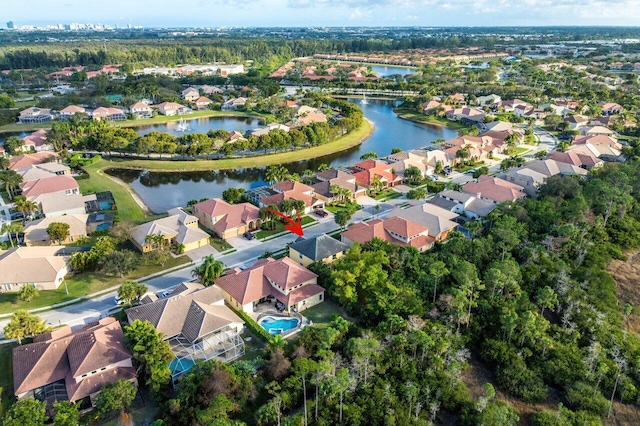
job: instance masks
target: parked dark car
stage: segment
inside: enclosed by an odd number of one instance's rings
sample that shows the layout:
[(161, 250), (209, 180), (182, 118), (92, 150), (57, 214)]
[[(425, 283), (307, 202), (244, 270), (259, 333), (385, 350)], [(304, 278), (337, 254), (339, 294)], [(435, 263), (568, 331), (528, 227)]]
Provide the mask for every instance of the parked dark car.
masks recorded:
[(247, 240), (253, 240), (255, 237), (255, 235), (249, 232), (248, 232), (243, 235)]
[(20, 219), (24, 217), (24, 214), (21, 212), (15, 212), (11, 214), (11, 220), (13, 220)]
[(329, 213), (322, 209), (315, 209), (314, 212), (317, 215), (322, 217), (326, 217), (328, 214)]

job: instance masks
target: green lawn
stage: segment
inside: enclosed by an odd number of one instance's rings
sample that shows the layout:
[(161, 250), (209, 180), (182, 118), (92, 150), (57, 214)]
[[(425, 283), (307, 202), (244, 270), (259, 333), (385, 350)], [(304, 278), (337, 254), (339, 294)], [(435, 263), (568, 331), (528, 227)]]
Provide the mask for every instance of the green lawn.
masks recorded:
[(403, 195), (397, 192), (392, 189), (385, 189), (377, 194), (374, 198), (375, 200), (379, 201), (389, 199), (397, 198), (402, 196)]
[(319, 326), (328, 324), (331, 320), (333, 314), (342, 316), (346, 319), (351, 320), (340, 306), (334, 300), (329, 299), (324, 301), (324, 302), (305, 310), (301, 312), (302, 315), (312, 321), (314, 325)]
[[(344, 204), (335, 204), (331, 205), (325, 205), (324, 209), (327, 211), (335, 214), (339, 211), (343, 211), (347, 209), (346, 205)], [(361, 210), (363, 206), (359, 205), (358, 204), (357, 210)]]
[(514, 148), (512, 155), (521, 155), (526, 153), (530, 151), (532, 149), (528, 147), (519, 146)]
[(14, 343), (0, 345), (0, 364), (3, 368), (0, 368), (0, 418), (3, 417), (14, 401), (13, 389), (12, 358), (12, 349), (18, 345)]
[(67, 277), (66, 281), (69, 294), (66, 294), (64, 284), (55, 290), (41, 291), (38, 297), (29, 302), (22, 301), (16, 293), (5, 293), (0, 295), (0, 314), (4, 314), (11, 313), (19, 309), (34, 309), (68, 301), (78, 298), (82, 298), (92, 293), (110, 288), (121, 284), (126, 280), (133, 280), (177, 266), (190, 262), (189, 258), (183, 255), (177, 258), (171, 257), (163, 267), (152, 265), (142, 265), (135, 271), (122, 278), (108, 275), (100, 272), (84, 273)]
[(229, 244), (229, 243), (222, 239), (215, 237), (211, 237), (210, 239), (210, 243), (214, 248), (220, 252), (221, 252), (232, 249), (234, 247)]
[[(274, 222), (276, 225), (274, 230), (262, 230), (255, 233), (255, 237), (260, 240), (287, 230), (284, 229), (285, 224), (278, 220)], [(309, 216), (302, 216), (301, 219), (302, 226), (312, 223), (317, 221)]]
[(469, 126), (463, 124), (459, 122), (447, 120), (446, 118), (423, 114), (410, 109), (398, 108), (393, 111), (400, 117), (404, 119), (421, 123), (429, 124), (438, 125), (450, 128), (459, 131), (469, 129)]

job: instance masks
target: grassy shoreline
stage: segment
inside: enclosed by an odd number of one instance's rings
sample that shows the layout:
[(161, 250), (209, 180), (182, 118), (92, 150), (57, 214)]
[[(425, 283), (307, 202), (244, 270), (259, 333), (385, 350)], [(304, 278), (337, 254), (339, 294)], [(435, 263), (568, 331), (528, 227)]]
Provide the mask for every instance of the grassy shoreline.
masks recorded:
[(470, 127), (457, 122), (448, 120), (444, 118), (441, 118), (430, 115), (420, 114), (412, 111), (401, 109), (397, 109), (393, 111), (398, 115), (399, 119), (400, 118), (418, 123), (425, 124), (433, 125), (443, 127), (447, 127), (453, 130), (455, 130), (460, 134), (464, 130), (468, 129)]
[[(262, 120), (266, 119), (265, 115), (252, 112), (230, 111), (204, 110), (206, 111), (195, 111), (191, 114), (178, 116), (166, 116), (160, 115), (146, 119), (137, 119), (114, 122), (119, 126), (127, 128), (132, 127), (136, 127), (148, 125), (163, 124), (180, 120), (181, 118), (188, 121), (194, 119), (216, 117), (258, 118)], [(34, 131), (40, 129), (50, 129), (53, 122), (39, 124), (25, 124), (13, 123), (0, 126), (0, 134), (7, 133), (16, 133), (28, 131)]]
[(349, 149), (362, 143), (373, 133), (374, 125), (366, 119), (360, 128), (339, 139), (320, 146), (281, 153), (257, 156), (216, 160), (175, 161), (167, 160), (107, 160), (103, 159), (85, 167), (91, 178), (77, 181), (83, 194), (104, 191), (111, 191), (116, 202), (120, 219), (130, 221), (137, 224), (150, 220), (148, 209), (129, 185), (123, 182), (119, 182), (104, 173), (104, 170), (121, 168), (140, 169), (164, 172), (199, 171), (204, 171), (248, 168), (282, 164), (310, 159)]

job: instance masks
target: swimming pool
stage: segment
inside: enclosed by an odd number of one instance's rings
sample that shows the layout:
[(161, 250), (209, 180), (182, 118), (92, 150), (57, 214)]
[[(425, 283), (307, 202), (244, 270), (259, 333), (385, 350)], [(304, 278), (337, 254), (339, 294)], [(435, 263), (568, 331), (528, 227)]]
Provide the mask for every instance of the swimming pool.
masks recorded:
[(97, 224), (96, 229), (98, 231), (100, 231), (109, 229), (112, 226), (108, 223), (102, 223), (98, 225)]
[(194, 361), (188, 358), (174, 358), (170, 363), (169, 367), (173, 375), (177, 376), (182, 374), (190, 370), (195, 363)]
[(100, 204), (99, 205), (101, 210), (110, 210), (112, 206), (113, 205), (109, 202), (102, 201), (98, 203)]
[(259, 324), (272, 335), (282, 334), (297, 327), (301, 321), (296, 318), (274, 317), (269, 316), (264, 318), (259, 321)]

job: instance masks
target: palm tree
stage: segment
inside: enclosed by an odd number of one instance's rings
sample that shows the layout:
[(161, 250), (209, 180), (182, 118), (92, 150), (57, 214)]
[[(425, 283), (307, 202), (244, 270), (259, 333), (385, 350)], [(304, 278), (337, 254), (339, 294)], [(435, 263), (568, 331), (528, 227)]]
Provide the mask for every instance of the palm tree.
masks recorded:
[(330, 185), (329, 191), (337, 198), (338, 202), (342, 202), (343, 203), (350, 197), (351, 193), (349, 189), (335, 185)]
[(196, 267), (192, 272), (192, 276), (198, 279), (204, 286), (208, 286), (213, 284), (214, 280), (220, 277), (224, 270), (224, 264), (221, 262), (214, 259), (213, 255), (208, 255), (203, 258), (202, 264)]
[(268, 229), (271, 230), (275, 228), (274, 220), (276, 217), (275, 211), (278, 211), (278, 207), (275, 205), (269, 205), (260, 209), (260, 217), (263, 221), (263, 223), (268, 222)]
[(0, 173), (0, 181), (4, 182), (5, 188), (11, 199), (13, 199), (14, 195), (14, 191), (19, 185), (23, 181), (22, 176), (13, 170), (6, 170), (1, 172)]
[(27, 217), (32, 215), (32, 214), (40, 209), (38, 203), (29, 200), (22, 196), (18, 196), (15, 200), (15, 207), (17, 211), (23, 213), (23, 224)]
[(7, 170), (8, 169), (10, 165), (10, 161), (9, 158), (5, 157), (0, 157), (0, 169), (5, 170)]
[(1, 234), (8, 233), (9, 240), (12, 247), (15, 247), (13, 239), (12, 234), (16, 234), (16, 244), (18, 243), (18, 239), (17, 234), (23, 231), (24, 227), (20, 223), (14, 222), (7, 222), (2, 225)]
[(265, 178), (269, 183), (273, 183), (278, 182), (284, 180), (289, 176), (289, 172), (285, 167), (281, 166), (270, 166), (266, 168)]

